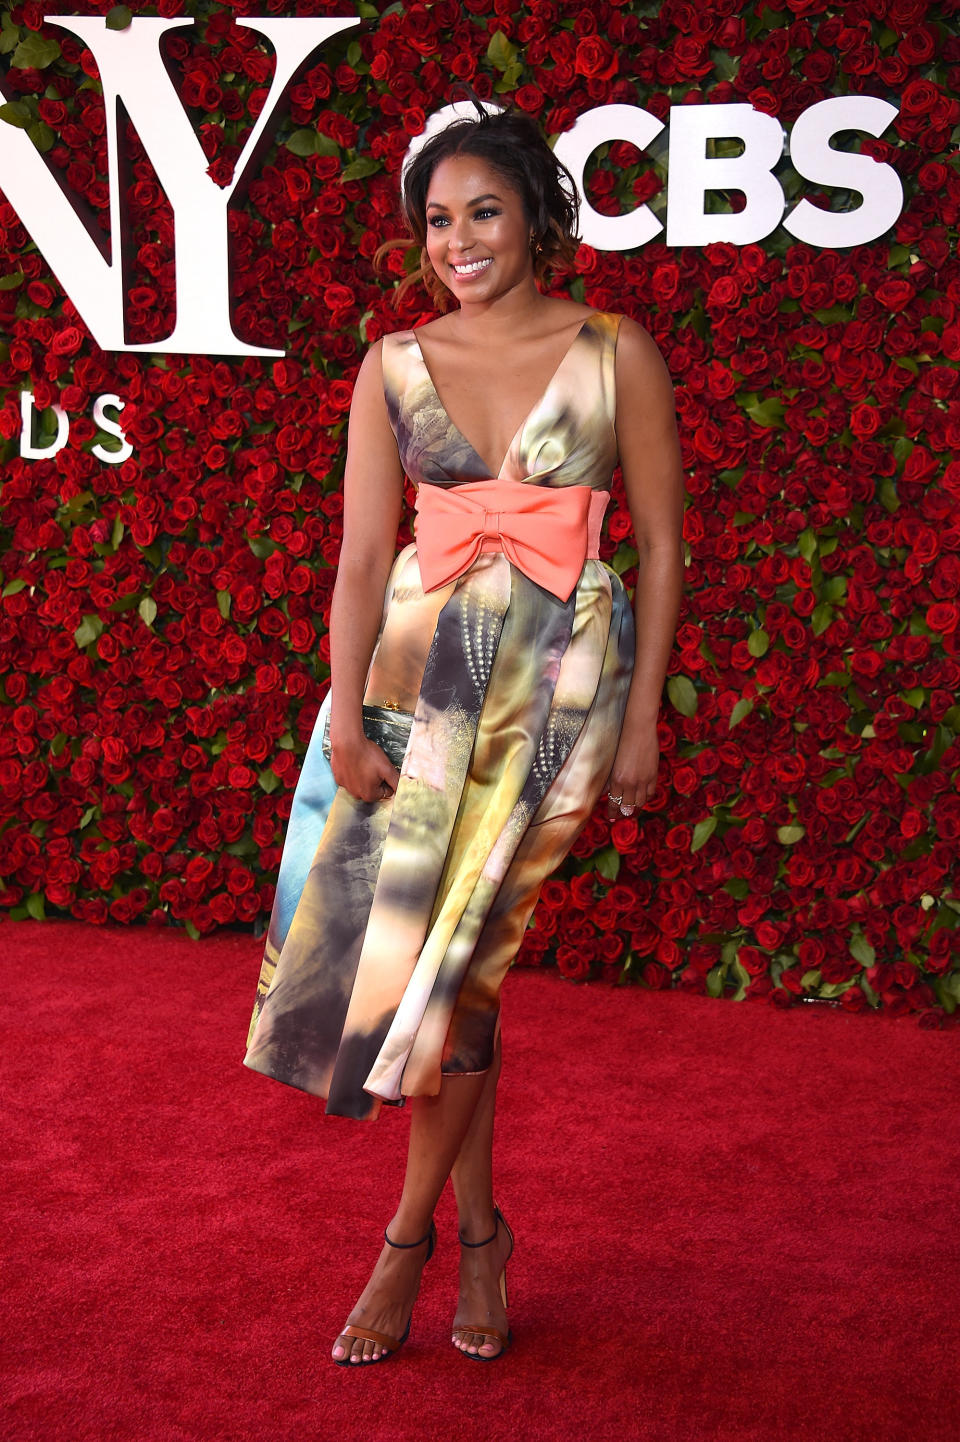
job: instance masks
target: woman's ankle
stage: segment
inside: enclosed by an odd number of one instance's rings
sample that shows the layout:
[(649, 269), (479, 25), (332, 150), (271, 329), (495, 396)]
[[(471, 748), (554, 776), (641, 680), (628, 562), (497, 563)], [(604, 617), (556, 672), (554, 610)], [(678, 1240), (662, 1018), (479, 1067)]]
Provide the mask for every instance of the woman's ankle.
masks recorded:
[(433, 1218), (429, 1214), (425, 1220), (421, 1214), (398, 1209), (387, 1225), (385, 1231), (386, 1240), (396, 1248), (415, 1247), (421, 1243), (425, 1244), (431, 1233)]
[(499, 1227), (492, 1199), (484, 1204), (473, 1205), (458, 1211), (458, 1233), (461, 1244), (477, 1246), (492, 1241)]

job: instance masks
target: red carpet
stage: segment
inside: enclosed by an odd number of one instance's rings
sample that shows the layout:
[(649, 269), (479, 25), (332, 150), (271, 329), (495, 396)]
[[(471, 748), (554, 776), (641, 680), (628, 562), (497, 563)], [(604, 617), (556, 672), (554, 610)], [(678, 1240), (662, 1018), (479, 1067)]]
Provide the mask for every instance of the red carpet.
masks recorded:
[(374, 1125), (322, 1117), (322, 1104), (243, 1069), (239, 1062), (257, 974), (259, 944), (233, 934), (193, 943), (174, 932), (10, 922), (2, 927), (11, 995), (1, 1067), (5, 1085), (5, 1356), (0, 1433), (6, 1441), (243, 1442), (536, 1442), (570, 1438), (698, 1442), (957, 1442), (960, 1325), (960, 1034), (919, 1028), (914, 1019), (716, 1001), (684, 994), (574, 987), (546, 973), (514, 972), (506, 989), (498, 1195), (518, 1238), (510, 1275), (514, 1351), (490, 1367), (465, 1362), (449, 1345), (457, 1250), (449, 1196), (439, 1206), (440, 1245), (426, 1275), (407, 1348), (389, 1363), (357, 1374), (328, 1363), (329, 1346), (372, 1266), (401, 1172), (407, 1118), (390, 1110)]

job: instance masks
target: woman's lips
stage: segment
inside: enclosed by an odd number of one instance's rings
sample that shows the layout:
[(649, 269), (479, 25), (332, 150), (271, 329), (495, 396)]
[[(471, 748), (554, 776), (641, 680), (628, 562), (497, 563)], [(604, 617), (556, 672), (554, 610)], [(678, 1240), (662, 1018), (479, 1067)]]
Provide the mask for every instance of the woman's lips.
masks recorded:
[(457, 264), (451, 263), (450, 268), (458, 280), (469, 280), (484, 273), (492, 263), (492, 257), (487, 257), (479, 261), (466, 263), (461, 269)]

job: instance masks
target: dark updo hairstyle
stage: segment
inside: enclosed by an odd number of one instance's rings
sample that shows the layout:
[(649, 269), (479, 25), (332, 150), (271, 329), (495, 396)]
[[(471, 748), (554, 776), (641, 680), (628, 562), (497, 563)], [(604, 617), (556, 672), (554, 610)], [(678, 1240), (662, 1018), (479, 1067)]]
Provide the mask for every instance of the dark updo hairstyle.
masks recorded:
[(536, 123), (526, 113), (512, 105), (490, 114), (472, 91), (469, 96), (478, 111), (477, 118), (456, 119), (424, 143), (407, 167), (403, 181), (402, 210), (410, 236), (387, 241), (378, 248), (373, 260), (378, 266), (387, 252), (398, 246), (419, 252), (419, 267), (405, 277), (394, 291), (394, 303), (398, 305), (408, 288), (421, 281), (437, 306), (446, 309), (451, 293), (431, 266), (426, 249), (426, 199), (433, 173), (441, 162), (455, 156), (472, 156), (487, 162), (521, 198), (533, 235), (531, 247), (535, 279), (540, 282), (550, 270), (572, 269), (578, 246), (579, 199), (572, 175), (553, 153)]

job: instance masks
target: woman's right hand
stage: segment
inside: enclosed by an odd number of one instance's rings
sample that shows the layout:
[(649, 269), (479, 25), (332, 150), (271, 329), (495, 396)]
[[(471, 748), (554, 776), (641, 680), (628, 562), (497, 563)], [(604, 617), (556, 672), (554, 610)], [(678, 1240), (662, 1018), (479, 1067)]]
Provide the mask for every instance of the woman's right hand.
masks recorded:
[(335, 781), (358, 800), (369, 803), (384, 800), (394, 793), (400, 773), (381, 749), (361, 732), (358, 736), (336, 741), (331, 737), (330, 765)]

